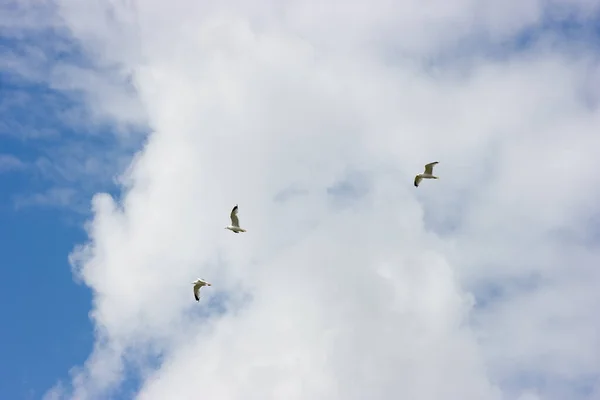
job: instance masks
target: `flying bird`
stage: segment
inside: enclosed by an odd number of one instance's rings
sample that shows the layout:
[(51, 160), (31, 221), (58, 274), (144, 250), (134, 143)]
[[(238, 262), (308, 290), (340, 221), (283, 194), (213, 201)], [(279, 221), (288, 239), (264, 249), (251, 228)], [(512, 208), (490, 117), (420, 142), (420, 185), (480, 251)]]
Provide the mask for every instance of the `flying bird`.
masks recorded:
[(418, 187), (422, 179), (439, 179), (439, 177), (433, 175), (433, 167), (438, 163), (437, 161), (425, 165), (425, 168), (424, 173), (416, 175), (414, 181), (414, 187)]
[(233, 208), (230, 215), (231, 223), (232, 224), (228, 226), (223, 229), (228, 229), (236, 233), (242, 232), (246, 232), (246, 230), (240, 227), (239, 222), (238, 215), (237, 217), (238, 209), (238, 205), (236, 204)]
[(199, 295), (199, 291), (202, 286), (211, 286), (211, 284), (201, 279), (198, 279), (192, 283), (194, 285), (193, 289), (194, 293), (194, 298), (195, 296), (196, 301), (199, 301), (200, 296)]

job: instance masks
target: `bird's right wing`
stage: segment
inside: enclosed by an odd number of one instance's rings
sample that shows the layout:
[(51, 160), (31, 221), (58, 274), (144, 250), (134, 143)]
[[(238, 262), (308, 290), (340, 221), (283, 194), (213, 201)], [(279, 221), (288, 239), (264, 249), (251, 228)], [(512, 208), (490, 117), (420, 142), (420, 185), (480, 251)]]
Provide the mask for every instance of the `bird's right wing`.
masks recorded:
[(419, 175), (416, 175), (414, 181), (414, 186), (417, 187), (418, 187), (419, 184), (422, 179), (423, 178)]
[(431, 175), (433, 172), (433, 167), (439, 162), (431, 162), (433, 163), (426, 164), (425, 167), (425, 174), (427, 174)]
[(239, 220), (237, 215), (238, 209), (238, 205), (236, 205), (232, 210), (230, 215), (232, 226), (237, 227), (239, 227)]

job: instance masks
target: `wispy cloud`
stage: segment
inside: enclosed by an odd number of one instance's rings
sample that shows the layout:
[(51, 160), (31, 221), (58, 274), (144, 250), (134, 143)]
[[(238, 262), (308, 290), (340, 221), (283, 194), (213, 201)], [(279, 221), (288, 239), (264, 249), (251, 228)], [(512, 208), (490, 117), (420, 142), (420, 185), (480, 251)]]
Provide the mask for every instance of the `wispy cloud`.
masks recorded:
[(12, 155), (8, 154), (0, 154), (0, 173), (7, 172), (23, 170), (26, 165), (18, 158)]
[[(49, 190), (43, 187), (39, 193), (21, 193), (17, 206), (51, 204), (77, 208), (76, 203), (87, 202), (95, 191), (111, 189), (114, 179), (132, 155), (132, 147), (138, 147), (146, 132), (145, 116), (128, 71), (117, 71), (108, 63), (88, 53), (89, 47), (84, 49), (64, 24), (60, 4), (46, 4), (17, 1), (0, 4), (0, 31), (2, 35), (0, 42), (0, 135), (26, 144), (28, 153), (36, 160), (28, 171), (46, 180), (41, 186), (52, 186)], [(64, 196), (66, 185), (75, 193)], [(70, 198), (74, 203), (63, 202)], [(64, 194), (56, 197), (56, 193)]]
[(29, 206), (36, 205), (59, 207), (76, 206), (73, 202), (78, 192), (72, 188), (60, 188), (54, 187), (42, 193), (37, 193), (30, 195), (25, 195), (18, 196), (15, 200), (15, 205), (17, 209)]

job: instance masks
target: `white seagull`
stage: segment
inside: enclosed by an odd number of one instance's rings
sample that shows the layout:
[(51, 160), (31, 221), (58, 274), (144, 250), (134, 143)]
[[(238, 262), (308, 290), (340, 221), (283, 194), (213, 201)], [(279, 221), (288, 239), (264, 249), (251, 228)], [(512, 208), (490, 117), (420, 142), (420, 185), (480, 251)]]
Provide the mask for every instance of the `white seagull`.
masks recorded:
[(242, 232), (246, 232), (246, 230), (240, 227), (239, 222), (238, 215), (237, 217), (238, 209), (238, 205), (236, 204), (233, 208), (230, 215), (231, 221), (231, 225), (228, 226), (223, 229), (228, 229), (236, 233)]
[(194, 296), (197, 302), (198, 301), (199, 301), (200, 296), (199, 295), (199, 291), (202, 286), (211, 286), (211, 284), (201, 279), (198, 279), (195, 281), (191, 283), (195, 286), (193, 288), (194, 292)]
[(424, 173), (416, 175), (414, 181), (414, 187), (418, 187), (422, 179), (439, 179), (439, 177), (433, 175), (433, 167), (438, 163), (437, 161), (425, 165), (425, 169)]

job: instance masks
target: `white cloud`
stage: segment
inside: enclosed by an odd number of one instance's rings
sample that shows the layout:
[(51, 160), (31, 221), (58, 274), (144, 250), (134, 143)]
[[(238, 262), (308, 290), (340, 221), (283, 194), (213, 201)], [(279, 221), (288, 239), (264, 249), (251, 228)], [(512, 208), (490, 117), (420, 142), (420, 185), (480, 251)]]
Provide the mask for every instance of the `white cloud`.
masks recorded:
[(43, 192), (26, 195), (19, 195), (14, 200), (15, 208), (20, 209), (26, 207), (35, 205), (40, 206), (45, 206), (64, 207), (68, 205), (75, 206), (74, 201), (74, 197), (77, 195), (75, 189), (69, 188), (53, 187)]
[(17, 170), (21, 170), (27, 166), (22, 162), (19, 158), (9, 154), (0, 154), (0, 173), (9, 172)]
[[(92, 316), (97, 329), (96, 347), (85, 366), (74, 373), (72, 399), (102, 398), (122, 380), (128, 367), (138, 368), (143, 379), (139, 399), (195, 398), (200, 387), (207, 398), (230, 399), (478, 399), (586, 399), (580, 381), (599, 374), (597, 309), (598, 249), (591, 237), (589, 220), (595, 215), (600, 183), (593, 164), (598, 147), (598, 111), (584, 100), (584, 89), (598, 74), (592, 57), (562, 53), (545, 46), (506, 60), (474, 59), (466, 70), (451, 64), (434, 77), (418, 65), (472, 34), (487, 34), (497, 41), (510, 40), (517, 30), (541, 21), (545, 11), (539, 2), (484, 3), (463, 1), (358, 3), (260, 2), (214, 6), (181, 0), (172, 2), (147, 1), (133, 9), (99, 2), (93, 12), (70, 1), (61, 2), (68, 27), (104, 61), (132, 73), (152, 134), (122, 179), (126, 191), (118, 204), (106, 194), (96, 195), (89, 244), (72, 255), (77, 275), (95, 291)], [(434, 159), (441, 179), (412, 188), (412, 177)], [(246, 234), (234, 235), (224, 229), (231, 206), (238, 202)], [(341, 203), (328, 190), (344, 179), (362, 196)], [(198, 275), (212, 282), (199, 305), (193, 301), (191, 283)], [(100, 91), (92, 104), (107, 109), (114, 97)], [(226, 313), (209, 313), (209, 305), (223, 300)], [(158, 354), (163, 361), (156, 369), (150, 367)], [(134, 15), (137, 29), (119, 21), (131, 21)]]

